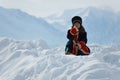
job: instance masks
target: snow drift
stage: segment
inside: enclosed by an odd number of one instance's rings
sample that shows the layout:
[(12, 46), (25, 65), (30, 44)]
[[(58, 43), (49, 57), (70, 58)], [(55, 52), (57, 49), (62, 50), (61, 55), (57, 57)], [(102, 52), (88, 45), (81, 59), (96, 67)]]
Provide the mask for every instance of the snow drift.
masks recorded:
[[(91, 51), (91, 55), (87, 56), (75, 56), (71, 55), (67, 56), (64, 54), (64, 47), (50, 48), (48, 46), (45, 41), (21, 41), (5, 38), (0, 38), (0, 80), (116, 80), (120, 79), (120, 75), (119, 77), (120, 71), (120, 48), (117, 46), (109, 46), (93, 45), (89, 45), (90, 48), (92, 52)], [(42, 44), (44, 43), (45, 45)]]

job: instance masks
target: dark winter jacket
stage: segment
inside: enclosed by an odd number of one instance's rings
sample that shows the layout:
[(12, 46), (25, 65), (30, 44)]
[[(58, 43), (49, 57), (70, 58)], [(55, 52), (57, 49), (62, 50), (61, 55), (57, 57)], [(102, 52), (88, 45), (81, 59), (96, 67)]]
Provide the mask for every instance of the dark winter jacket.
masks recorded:
[[(78, 41), (85, 41), (83, 42), (87, 43), (87, 32), (82, 32), (80, 33), (79, 31)], [(70, 41), (73, 41), (74, 40), (74, 36), (70, 33), (70, 30), (68, 30), (67, 37)]]
[[(69, 40), (67, 45), (68, 49), (69, 50), (67, 51), (72, 53), (73, 49), (73, 40), (75, 40), (75, 35), (72, 35), (70, 31), (72, 30), (70, 28), (67, 33), (67, 37)], [(86, 45), (87, 41), (87, 33), (83, 27), (83, 25), (79, 30), (79, 37), (78, 35), (77, 41), (81, 41), (85, 42)]]

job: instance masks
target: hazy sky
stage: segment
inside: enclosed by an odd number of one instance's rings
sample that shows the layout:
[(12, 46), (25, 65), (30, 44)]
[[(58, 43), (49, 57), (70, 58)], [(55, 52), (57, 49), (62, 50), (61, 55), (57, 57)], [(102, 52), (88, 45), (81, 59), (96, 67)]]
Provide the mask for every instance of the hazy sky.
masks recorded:
[(120, 11), (120, 0), (0, 0), (0, 6), (7, 8), (11, 8), (20, 9), (24, 11), (29, 13), (30, 14), (37, 16), (41, 16), (41, 17), (49, 15), (53, 13), (62, 11), (68, 9), (81, 8), (85, 8), (90, 6), (95, 7), (101, 7), (99, 8), (108, 7), (114, 9), (116, 11)]

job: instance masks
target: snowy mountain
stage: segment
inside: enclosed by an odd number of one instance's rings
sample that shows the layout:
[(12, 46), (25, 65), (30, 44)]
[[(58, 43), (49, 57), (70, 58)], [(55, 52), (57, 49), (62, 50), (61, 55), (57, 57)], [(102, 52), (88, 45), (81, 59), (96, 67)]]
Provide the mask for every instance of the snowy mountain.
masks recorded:
[(120, 75), (120, 48), (116, 46), (111, 46), (93, 45), (89, 45), (92, 51), (90, 56), (82, 56), (64, 55), (64, 48), (62, 47), (54, 48), (50, 49), (44, 41), (21, 41), (5, 38), (0, 38), (0, 80), (119, 80), (120, 78), (119, 73)]
[[(44, 19), (35, 17), (23, 12), (19, 10), (12, 9), (8, 9), (0, 8), (0, 80), (119, 80), (120, 78), (119, 73), (120, 75), (120, 47), (115, 45), (109, 46), (89, 44), (88, 46), (89, 46), (91, 50), (91, 54), (88, 56), (83, 56), (65, 55), (64, 47), (62, 47), (50, 48), (49, 45), (65, 45), (65, 42), (64, 44), (66, 38), (64, 32), (70, 27), (71, 23), (70, 24), (71, 17), (75, 15), (79, 15), (83, 17), (84, 23), (86, 29), (88, 33), (89, 42), (100, 43), (108, 43), (112, 41), (112, 43), (116, 42), (120, 40), (118, 35), (119, 33), (118, 31), (120, 27), (120, 23), (118, 23), (120, 17), (119, 13), (114, 13), (110, 10), (106, 10), (93, 8), (89, 8), (85, 10), (81, 9), (72, 10), (65, 11), (62, 15), (60, 14), (53, 17), (50, 16), (46, 18), (51, 24), (47, 23)], [(63, 28), (59, 27), (61, 26), (65, 27)], [(3, 38), (5, 37), (11, 37), (9, 38)], [(15, 39), (10, 39), (10, 38), (14, 38)]]
[[(61, 14), (62, 13), (58, 14), (54, 14), (54, 18), (53, 15), (51, 16), (46, 17), (46, 20), (50, 23), (52, 23), (54, 27), (64, 32), (67, 32), (68, 28), (70, 28), (72, 24), (71, 23), (71, 18), (74, 16), (78, 15), (82, 17), (83, 19), (83, 25), (88, 33), (88, 39), (89, 41), (87, 42), (91, 43), (106, 44), (115, 44), (120, 45), (119, 40), (120, 42), (120, 36), (119, 38), (120, 30), (119, 32), (120, 28), (120, 22), (119, 24), (120, 19), (120, 15), (119, 11), (118, 13), (113, 11), (113, 10), (106, 8), (102, 9), (90, 7), (86, 9), (79, 8), (81, 9), (77, 9), (67, 10), (65, 11)], [(57, 27), (56, 26), (56, 25), (60, 27), (59, 28)]]
[(26, 13), (19, 10), (13, 9), (7, 9), (0, 7), (0, 36), (3, 37), (8, 37), (20, 40), (37, 40), (41, 39), (46, 41), (49, 44), (53, 46), (60, 45), (64, 44), (65, 38), (64, 39), (65, 35), (64, 37), (65, 34), (64, 34), (60, 31), (54, 28), (51, 24), (47, 23), (44, 19), (40, 18), (37, 18)]

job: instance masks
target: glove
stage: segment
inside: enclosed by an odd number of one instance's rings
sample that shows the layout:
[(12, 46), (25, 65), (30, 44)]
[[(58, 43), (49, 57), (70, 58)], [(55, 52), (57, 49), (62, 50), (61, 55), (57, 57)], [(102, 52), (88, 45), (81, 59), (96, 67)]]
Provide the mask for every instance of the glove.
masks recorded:
[(76, 35), (78, 32), (79, 31), (77, 27), (75, 25), (70, 31), (70, 32), (72, 35)]

